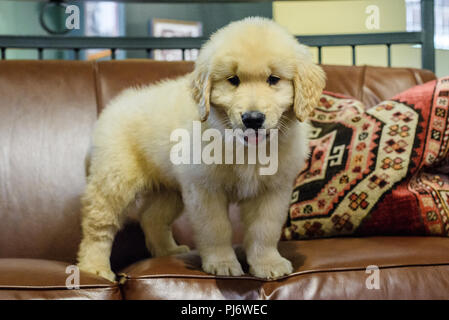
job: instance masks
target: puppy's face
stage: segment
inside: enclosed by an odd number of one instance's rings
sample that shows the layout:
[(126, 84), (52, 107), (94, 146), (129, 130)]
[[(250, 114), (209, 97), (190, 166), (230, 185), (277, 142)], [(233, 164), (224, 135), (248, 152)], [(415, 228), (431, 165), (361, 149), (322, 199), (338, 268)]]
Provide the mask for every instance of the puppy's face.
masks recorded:
[(290, 76), (279, 64), (280, 58), (270, 52), (269, 48), (261, 48), (262, 55), (255, 51), (252, 55), (250, 51), (246, 49), (243, 45), (240, 51), (232, 50), (219, 55), (211, 76), (212, 81), (210, 101), (211, 107), (211, 118), (217, 116), (233, 129), (269, 129), (278, 128), (281, 123), (281, 118), (285, 112), (289, 111), (293, 105), (294, 89)]
[[(199, 104), (202, 121), (208, 119), (215, 128), (248, 129), (280, 129), (281, 133), (289, 127), (295, 115), (300, 121), (304, 121), (317, 103), (324, 85), (324, 75), (322, 70), (312, 62), (306, 48), (298, 43), (294, 37), (272, 21), (260, 18), (252, 18), (233, 23), (218, 31), (202, 49), (196, 64), (193, 76), (194, 97)], [(259, 140), (265, 137), (256, 137), (255, 143)]]

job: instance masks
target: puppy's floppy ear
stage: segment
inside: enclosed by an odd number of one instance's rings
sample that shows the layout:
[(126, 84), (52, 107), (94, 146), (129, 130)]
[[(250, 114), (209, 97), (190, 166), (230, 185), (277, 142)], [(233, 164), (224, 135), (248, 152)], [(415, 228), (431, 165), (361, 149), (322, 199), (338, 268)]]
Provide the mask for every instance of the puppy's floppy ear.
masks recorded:
[(192, 74), (192, 78), (191, 82), (194, 100), (198, 104), (200, 117), (201, 121), (207, 120), (210, 110), (210, 105), (211, 83), (210, 74), (208, 66), (204, 63), (198, 61), (195, 65), (195, 69)]
[(296, 73), (293, 79), (294, 91), (294, 99), (293, 108), (296, 116), (299, 121), (303, 122), (318, 104), (320, 97), (325, 86), (325, 74), (322, 68), (312, 62), (310, 56), (304, 54), (305, 47), (303, 47), (298, 54), (297, 60)]

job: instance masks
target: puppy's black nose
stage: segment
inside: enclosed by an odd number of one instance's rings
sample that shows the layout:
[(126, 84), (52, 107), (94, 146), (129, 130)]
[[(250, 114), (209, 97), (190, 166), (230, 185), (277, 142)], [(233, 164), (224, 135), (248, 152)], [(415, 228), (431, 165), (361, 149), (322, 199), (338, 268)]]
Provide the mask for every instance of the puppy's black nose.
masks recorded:
[(265, 120), (265, 114), (262, 113), (258, 111), (250, 111), (242, 114), (242, 121), (246, 128), (251, 129), (257, 130), (261, 128)]

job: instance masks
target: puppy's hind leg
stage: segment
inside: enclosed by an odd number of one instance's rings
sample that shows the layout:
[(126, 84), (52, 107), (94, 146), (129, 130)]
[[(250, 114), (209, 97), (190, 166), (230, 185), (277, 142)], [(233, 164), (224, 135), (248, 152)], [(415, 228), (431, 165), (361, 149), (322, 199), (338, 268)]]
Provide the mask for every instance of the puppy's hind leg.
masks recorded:
[(141, 214), (140, 223), (145, 235), (147, 247), (154, 257), (171, 255), (188, 252), (189, 248), (184, 245), (177, 245), (173, 237), (172, 230), (172, 223), (181, 213), (183, 209), (182, 197), (178, 192), (173, 191), (164, 190), (160, 192), (151, 194), (147, 202), (145, 211)]
[(124, 220), (124, 210), (131, 201), (135, 199), (135, 195), (142, 186), (142, 182), (138, 179), (124, 179), (122, 175), (118, 174), (108, 174), (104, 176), (95, 171), (89, 179), (87, 187), (82, 199), (82, 239), (78, 253), (78, 265), (80, 269), (103, 277), (112, 281), (115, 281), (115, 274), (111, 271), (110, 262), (110, 256), (115, 235), (121, 227)]

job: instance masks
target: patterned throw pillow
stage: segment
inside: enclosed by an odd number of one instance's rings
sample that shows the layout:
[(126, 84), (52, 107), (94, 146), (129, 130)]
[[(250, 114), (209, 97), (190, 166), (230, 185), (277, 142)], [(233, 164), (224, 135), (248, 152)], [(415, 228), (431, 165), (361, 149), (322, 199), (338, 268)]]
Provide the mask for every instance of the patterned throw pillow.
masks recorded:
[(437, 170), (447, 163), (449, 127), (449, 77), (414, 87), (365, 111), (362, 102), (336, 94), (325, 92), (319, 105), (311, 116), (312, 129), (310, 136), (311, 156), (303, 171), (297, 176), (294, 186), (288, 220), (283, 235), (284, 240), (294, 239), (348, 235), (449, 235), (449, 177)]

